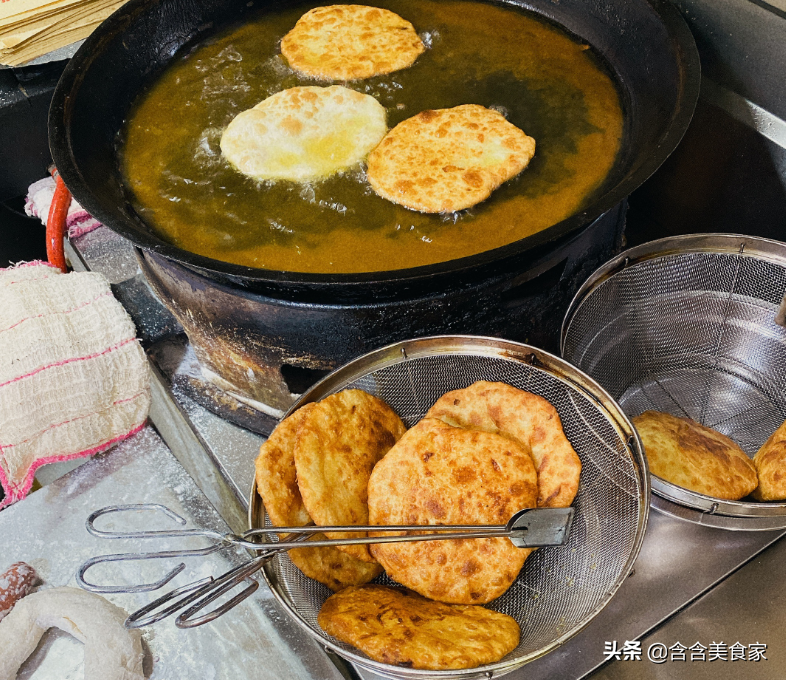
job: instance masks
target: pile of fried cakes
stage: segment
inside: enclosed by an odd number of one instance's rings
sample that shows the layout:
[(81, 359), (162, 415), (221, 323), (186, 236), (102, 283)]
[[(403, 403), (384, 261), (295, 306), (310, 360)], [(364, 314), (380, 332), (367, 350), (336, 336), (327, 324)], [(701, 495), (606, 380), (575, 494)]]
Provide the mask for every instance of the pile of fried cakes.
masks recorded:
[[(466, 388), (445, 393), (409, 431), (388, 404), (362, 390), (348, 389), (304, 406), (281, 422), (261, 448), (256, 463), (256, 485), (273, 526), (408, 525), (505, 524), (515, 512), (527, 507), (569, 507), (578, 490), (581, 462), (563, 432), (557, 409), (545, 399), (503, 383), (478, 382)], [(317, 621), (327, 633), (360, 649), (374, 661), (408, 667), (436, 670), (470, 668), (498, 661), (519, 645), (519, 626), (513, 618), (482, 606), (500, 596), (513, 584), (532, 549), (517, 549), (507, 537), (294, 548), (287, 555), (302, 572), (336, 592), (324, 604)], [(404, 589), (367, 584), (384, 571)], [(329, 538), (351, 535), (325, 531)]]
[[(385, 109), (372, 97), (341, 85), (295, 87), (277, 93), (236, 116), (223, 133), (220, 144), (223, 156), (239, 171), (259, 181), (305, 182), (322, 179), (356, 166), (368, 158), (366, 175), (371, 188), (381, 197), (419, 212), (433, 213), (462, 211), (488, 198), (503, 183), (521, 173), (535, 154), (535, 140), (507, 121), (500, 112), (472, 103), (447, 109), (423, 111), (387, 131)], [(410, 22), (388, 10), (360, 5), (335, 5), (309, 10), (281, 40), (281, 55), (296, 73), (321, 81), (351, 81), (365, 79), (411, 67), (426, 47)]]

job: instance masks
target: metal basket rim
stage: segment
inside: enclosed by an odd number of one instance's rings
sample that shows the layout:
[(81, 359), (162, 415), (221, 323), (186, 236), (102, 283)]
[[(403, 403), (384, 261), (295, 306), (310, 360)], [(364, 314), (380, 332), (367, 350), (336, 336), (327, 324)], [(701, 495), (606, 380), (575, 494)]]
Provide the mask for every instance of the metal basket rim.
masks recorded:
[[(756, 259), (786, 267), (786, 243), (767, 238), (737, 234), (711, 233), (673, 236), (647, 242), (624, 251), (595, 270), (579, 288), (569, 306), (562, 324), (560, 342), (560, 353), (564, 357), (571, 323), (583, 304), (597, 288), (624, 270), (643, 262), (661, 258), (702, 253), (734, 255)], [(652, 474), (652, 491), (661, 501), (652, 505), (659, 511), (684, 520), (731, 530), (770, 530), (786, 528), (786, 503), (735, 501), (719, 499), (680, 487)], [(683, 512), (671, 506), (682, 506)]]
[[(496, 357), (523, 363), (549, 374), (572, 387), (594, 402), (621, 436), (638, 468), (641, 486), (640, 507), (636, 531), (631, 551), (612, 588), (608, 590), (594, 611), (581, 623), (565, 633), (544, 648), (519, 658), (462, 670), (427, 670), (402, 668), (374, 661), (365, 656), (349, 652), (316, 632), (300, 617), (294, 604), (276, 585), (275, 578), (264, 565), (261, 572), (273, 596), (289, 615), (310, 637), (344, 659), (384, 677), (420, 679), (432, 678), (469, 680), (476, 678), (485, 678), (510, 672), (555, 650), (581, 631), (602, 611), (628, 576), (641, 549), (648, 521), (651, 491), (649, 470), (639, 435), (621, 408), (596, 381), (565, 360), (533, 346), (491, 337), (467, 335), (441, 335), (397, 342), (362, 355), (329, 374), (305, 392), (287, 412), (287, 416), (302, 406), (341, 389), (371, 371), (416, 358), (446, 354)], [(254, 478), (250, 494), (248, 517), (249, 528), (254, 528), (264, 507)]]

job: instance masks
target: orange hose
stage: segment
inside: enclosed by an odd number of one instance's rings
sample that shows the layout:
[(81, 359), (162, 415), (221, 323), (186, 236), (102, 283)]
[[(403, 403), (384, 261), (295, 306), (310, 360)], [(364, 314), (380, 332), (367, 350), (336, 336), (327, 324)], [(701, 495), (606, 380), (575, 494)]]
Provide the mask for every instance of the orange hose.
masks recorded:
[(72, 198), (70, 193), (56, 169), (52, 169), (52, 175), (57, 181), (46, 224), (46, 243), (47, 257), (49, 262), (60, 269), (63, 274), (67, 272), (63, 243), (65, 234), (67, 214)]

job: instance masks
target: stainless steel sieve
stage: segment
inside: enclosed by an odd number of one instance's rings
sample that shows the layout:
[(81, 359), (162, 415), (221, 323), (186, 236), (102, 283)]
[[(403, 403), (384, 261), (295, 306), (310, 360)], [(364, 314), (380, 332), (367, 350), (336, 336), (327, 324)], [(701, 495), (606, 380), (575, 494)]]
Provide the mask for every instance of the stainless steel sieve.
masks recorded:
[[(562, 323), (562, 356), (598, 381), (632, 418), (650, 409), (690, 418), (727, 435), (751, 457), (786, 418), (786, 329), (775, 321), (786, 292), (786, 243), (742, 235), (710, 234), (666, 238), (629, 249), (597, 270), (578, 291)], [(653, 506), (667, 514), (698, 523), (732, 530), (765, 530), (786, 528), (786, 503), (768, 503), (724, 501), (684, 489), (653, 475)]]
[[(579, 491), (574, 502), (575, 514), (568, 543), (558, 548), (541, 548), (530, 556), (513, 586), (501, 597), (486, 606), (514, 617), (522, 628), (519, 647), (497, 663), (461, 671), (431, 671), (403, 668), (373, 661), (356, 649), (326, 634), (316, 622), (320, 608), (331, 592), (323, 585), (304, 576), (283, 553), (264, 566), (262, 572), (275, 597), (289, 614), (319, 642), (352, 662), (388, 678), (489, 678), (507, 673), (551, 651), (581, 630), (607, 603), (629, 573), (640, 549), (648, 516), (649, 484), (640, 439), (621, 409), (597, 383), (561, 359), (526, 345), (490, 338), (462, 336), (444, 336), (402, 342), (372, 352), (335, 371), (304, 394), (292, 410), (347, 388), (360, 388), (388, 402), (409, 428), (421, 419), (434, 402), (447, 391), (463, 388), (479, 380), (501, 381), (542, 396), (557, 407), (566, 434), (581, 459), (583, 466)], [(251, 495), (249, 518), (251, 528), (267, 525), (264, 508), (254, 486)], [(393, 584), (384, 574), (376, 582)]]

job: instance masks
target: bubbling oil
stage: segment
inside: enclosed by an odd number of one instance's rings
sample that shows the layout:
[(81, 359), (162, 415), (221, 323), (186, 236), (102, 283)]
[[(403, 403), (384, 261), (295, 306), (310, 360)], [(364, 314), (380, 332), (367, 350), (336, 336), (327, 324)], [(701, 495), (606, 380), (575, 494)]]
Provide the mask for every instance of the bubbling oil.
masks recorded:
[(281, 90), (300, 85), (328, 85), (295, 74), (279, 53), (278, 42), (313, 4), (260, 14), (257, 19), (213, 37), (177, 59), (136, 103), (122, 134), (121, 164), (132, 203), (148, 224), (165, 240), (188, 251), (230, 263), (291, 272), (346, 273), (393, 270), (453, 260), (512, 243), (544, 229), (579, 211), (590, 201), (614, 165), (622, 137), (623, 115), (615, 84), (589, 46), (530, 13), (514, 7), (460, 0), (393, 0), (375, 3), (411, 21), (428, 48), (410, 68), (383, 76), (341, 84), (374, 97), (386, 108), (389, 128), (421, 111), (475, 103), (495, 109), (537, 141), (536, 155), (526, 169), (472, 209), (445, 215), (423, 214), (403, 208), (376, 195), (367, 182), (362, 164), (315, 183), (257, 182), (234, 170), (221, 155), (219, 143), (223, 130), (236, 115)]

